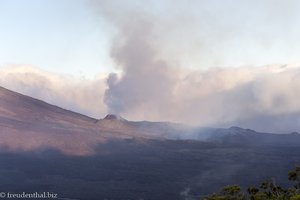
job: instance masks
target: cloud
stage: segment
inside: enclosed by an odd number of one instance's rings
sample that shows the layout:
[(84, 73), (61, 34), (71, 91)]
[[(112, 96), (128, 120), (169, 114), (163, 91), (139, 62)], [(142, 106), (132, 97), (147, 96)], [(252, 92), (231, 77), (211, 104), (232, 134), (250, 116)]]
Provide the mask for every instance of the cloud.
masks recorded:
[(49, 72), (30, 65), (8, 65), (0, 67), (0, 85), (7, 88), (35, 98), (41, 99), (49, 103), (74, 111), (98, 118), (103, 117), (106, 113), (106, 107), (103, 102), (104, 91), (106, 86), (105, 83), (106, 74), (99, 74), (93, 79), (78, 78), (76, 77)]

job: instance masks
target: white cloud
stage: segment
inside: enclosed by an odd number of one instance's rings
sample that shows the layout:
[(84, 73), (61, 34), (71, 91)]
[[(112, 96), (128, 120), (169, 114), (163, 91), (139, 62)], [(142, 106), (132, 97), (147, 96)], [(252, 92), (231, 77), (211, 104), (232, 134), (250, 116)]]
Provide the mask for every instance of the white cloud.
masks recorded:
[(49, 72), (30, 65), (9, 65), (0, 67), (0, 85), (7, 88), (35, 98), (41, 99), (49, 103), (56, 105), (97, 118), (102, 117), (106, 114), (106, 107), (103, 102), (103, 98), (105, 87), (105, 74), (99, 74), (93, 79), (76, 78), (76, 77)]
[[(300, 103), (298, 100), (300, 97), (300, 65), (275, 65), (256, 67), (222, 68), (218, 68), (202, 71), (186, 71), (174, 70), (166, 65), (158, 67), (163, 68), (158, 71), (152, 64), (149, 69), (140, 69), (137, 71), (126, 71), (123, 76), (116, 77), (115, 81), (109, 84), (109, 88), (105, 93), (109, 95), (106, 101), (110, 109), (126, 118), (139, 120), (143, 119), (159, 121), (173, 121), (202, 126), (230, 126), (235, 125), (254, 129), (259, 131), (280, 132), (300, 131)], [(145, 76), (142, 71), (147, 71)]]
[[(0, 68), (0, 85), (19, 92), (74, 111), (99, 118), (107, 114), (107, 110), (114, 111), (126, 118), (134, 120), (174, 121), (201, 126), (230, 126), (235, 125), (250, 128), (261, 131), (282, 132), (300, 131), (300, 74), (300, 65), (273, 65), (257, 67), (217, 68), (201, 71), (175, 70), (160, 62), (151, 64), (157, 65), (157, 68), (150, 65), (146, 68), (130, 71), (115, 75), (113, 82), (111, 74), (109, 88), (105, 85), (108, 75), (100, 75), (91, 80), (62, 75), (44, 71), (32, 66), (24, 65), (14, 65)], [(111, 97), (106, 99), (107, 106), (103, 101), (105, 93)]]

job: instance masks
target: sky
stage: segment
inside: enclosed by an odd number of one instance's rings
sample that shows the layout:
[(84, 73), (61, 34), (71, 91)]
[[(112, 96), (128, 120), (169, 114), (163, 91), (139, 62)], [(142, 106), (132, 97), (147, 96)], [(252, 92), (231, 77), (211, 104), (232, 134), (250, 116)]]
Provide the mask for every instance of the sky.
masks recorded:
[(4, 0), (0, 0), (0, 25), (1, 29), (0, 34), (0, 65), (15, 64), (31, 64), (50, 71), (78, 76), (85, 76), (92, 79), (98, 72), (107, 72), (111, 70), (111, 66), (108, 51), (110, 34), (106, 27), (105, 23), (99, 18), (96, 19), (91, 13), (88, 2), (79, 0)]
[[(109, 20), (102, 13), (109, 12), (122, 14), (117, 9), (137, 10), (151, 16), (154, 24), (159, 42), (164, 43), (164, 55), (174, 62), (183, 67), (202, 69), (218, 66), (228, 66), (278, 64), (295, 63), (300, 61), (298, 54), (300, 47), (298, 38), (300, 31), (300, 15), (298, 11), (300, 7), (299, 1), (265, 0), (261, 1), (215, 0), (210, 1), (204, 0), (197, 1), (193, 0), (175, 2), (168, 0), (160, 1), (156, 0), (146, 1), (121, 1), (113, 0), (111, 4), (119, 4), (111, 11), (96, 7), (105, 7), (106, 1), (64, 0), (0, 0), (0, 65), (11, 64), (31, 64), (50, 71), (75, 75), (83, 75), (91, 77), (100, 72), (108, 72), (115, 70), (113, 62), (110, 57), (110, 46), (111, 38), (115, 37), (114, 28)], [(161, 31), (168, 31), (168, 34), (162, 35)], [(125, 4), (119, 8), (120, 4)]]
[(300, 66), (300, 12), (300, 2), (296, 0), (186, 0), (152, 0), (146, 1), (124, 0), (0, 0), (0, 85), (65, 108), (100, 119), (108, 113), (115, 113), (131, 120), (172, 121), (202, 126), (226, 126), (237, 125), (262, 131), (283, 132), (300, 131), (300, 105), (297, 101), (300, 90), (299, 74)]

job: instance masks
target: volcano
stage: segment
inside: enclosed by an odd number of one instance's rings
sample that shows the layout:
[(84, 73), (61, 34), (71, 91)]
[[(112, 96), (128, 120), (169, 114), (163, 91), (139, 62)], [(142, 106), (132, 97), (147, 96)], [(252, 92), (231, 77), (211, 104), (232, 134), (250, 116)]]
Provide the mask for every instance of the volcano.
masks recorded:
[(102, 119), (94, 119), (0, 87), (0, 184), (1, 190), (17, 193), (52, 192), (57, 194), (60, 199), (79, 199), (88, 200), (111, 199), (116, 200), (133, 199), (158, 200), (173, 199), (177, 200), (188, 199), (199, 199), (206, 194), (216, 191), (224, 185), (236, 184), (240, 185), (245, 189), (269, 178), (275, 179), (279, 185), (288, 185), (286, 173), (300, 163), (300, 137), (299, 133), (283, 134), (260, 133), (253, 130), (238, 127), (224, 128), (214, 128), (190, 127), (185, 125), (167, 122), (131, 121), (110, 113)]

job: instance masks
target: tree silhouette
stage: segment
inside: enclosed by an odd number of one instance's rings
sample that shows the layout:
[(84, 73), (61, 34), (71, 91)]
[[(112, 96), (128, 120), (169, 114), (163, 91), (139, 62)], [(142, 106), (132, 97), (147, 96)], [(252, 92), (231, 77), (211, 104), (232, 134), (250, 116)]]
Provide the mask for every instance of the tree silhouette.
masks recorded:
[(250, 187), (247, 189), (247, 193), (242, 192), (240, 186), (236, 185), (228, 186), (224, 187), (217, 193), (215, 193), (203, 198), (203, 200), (248, 200), (246, 199), (255, 200), (300, 200), (300, 166), (293, 170), (288, 173), (288, 179), (294, 182), (294, 185), (292, 187), (285, 189), (283, 187), (276, 185), (274, 180), (267, 180), (262, 182), (259, 187)]

